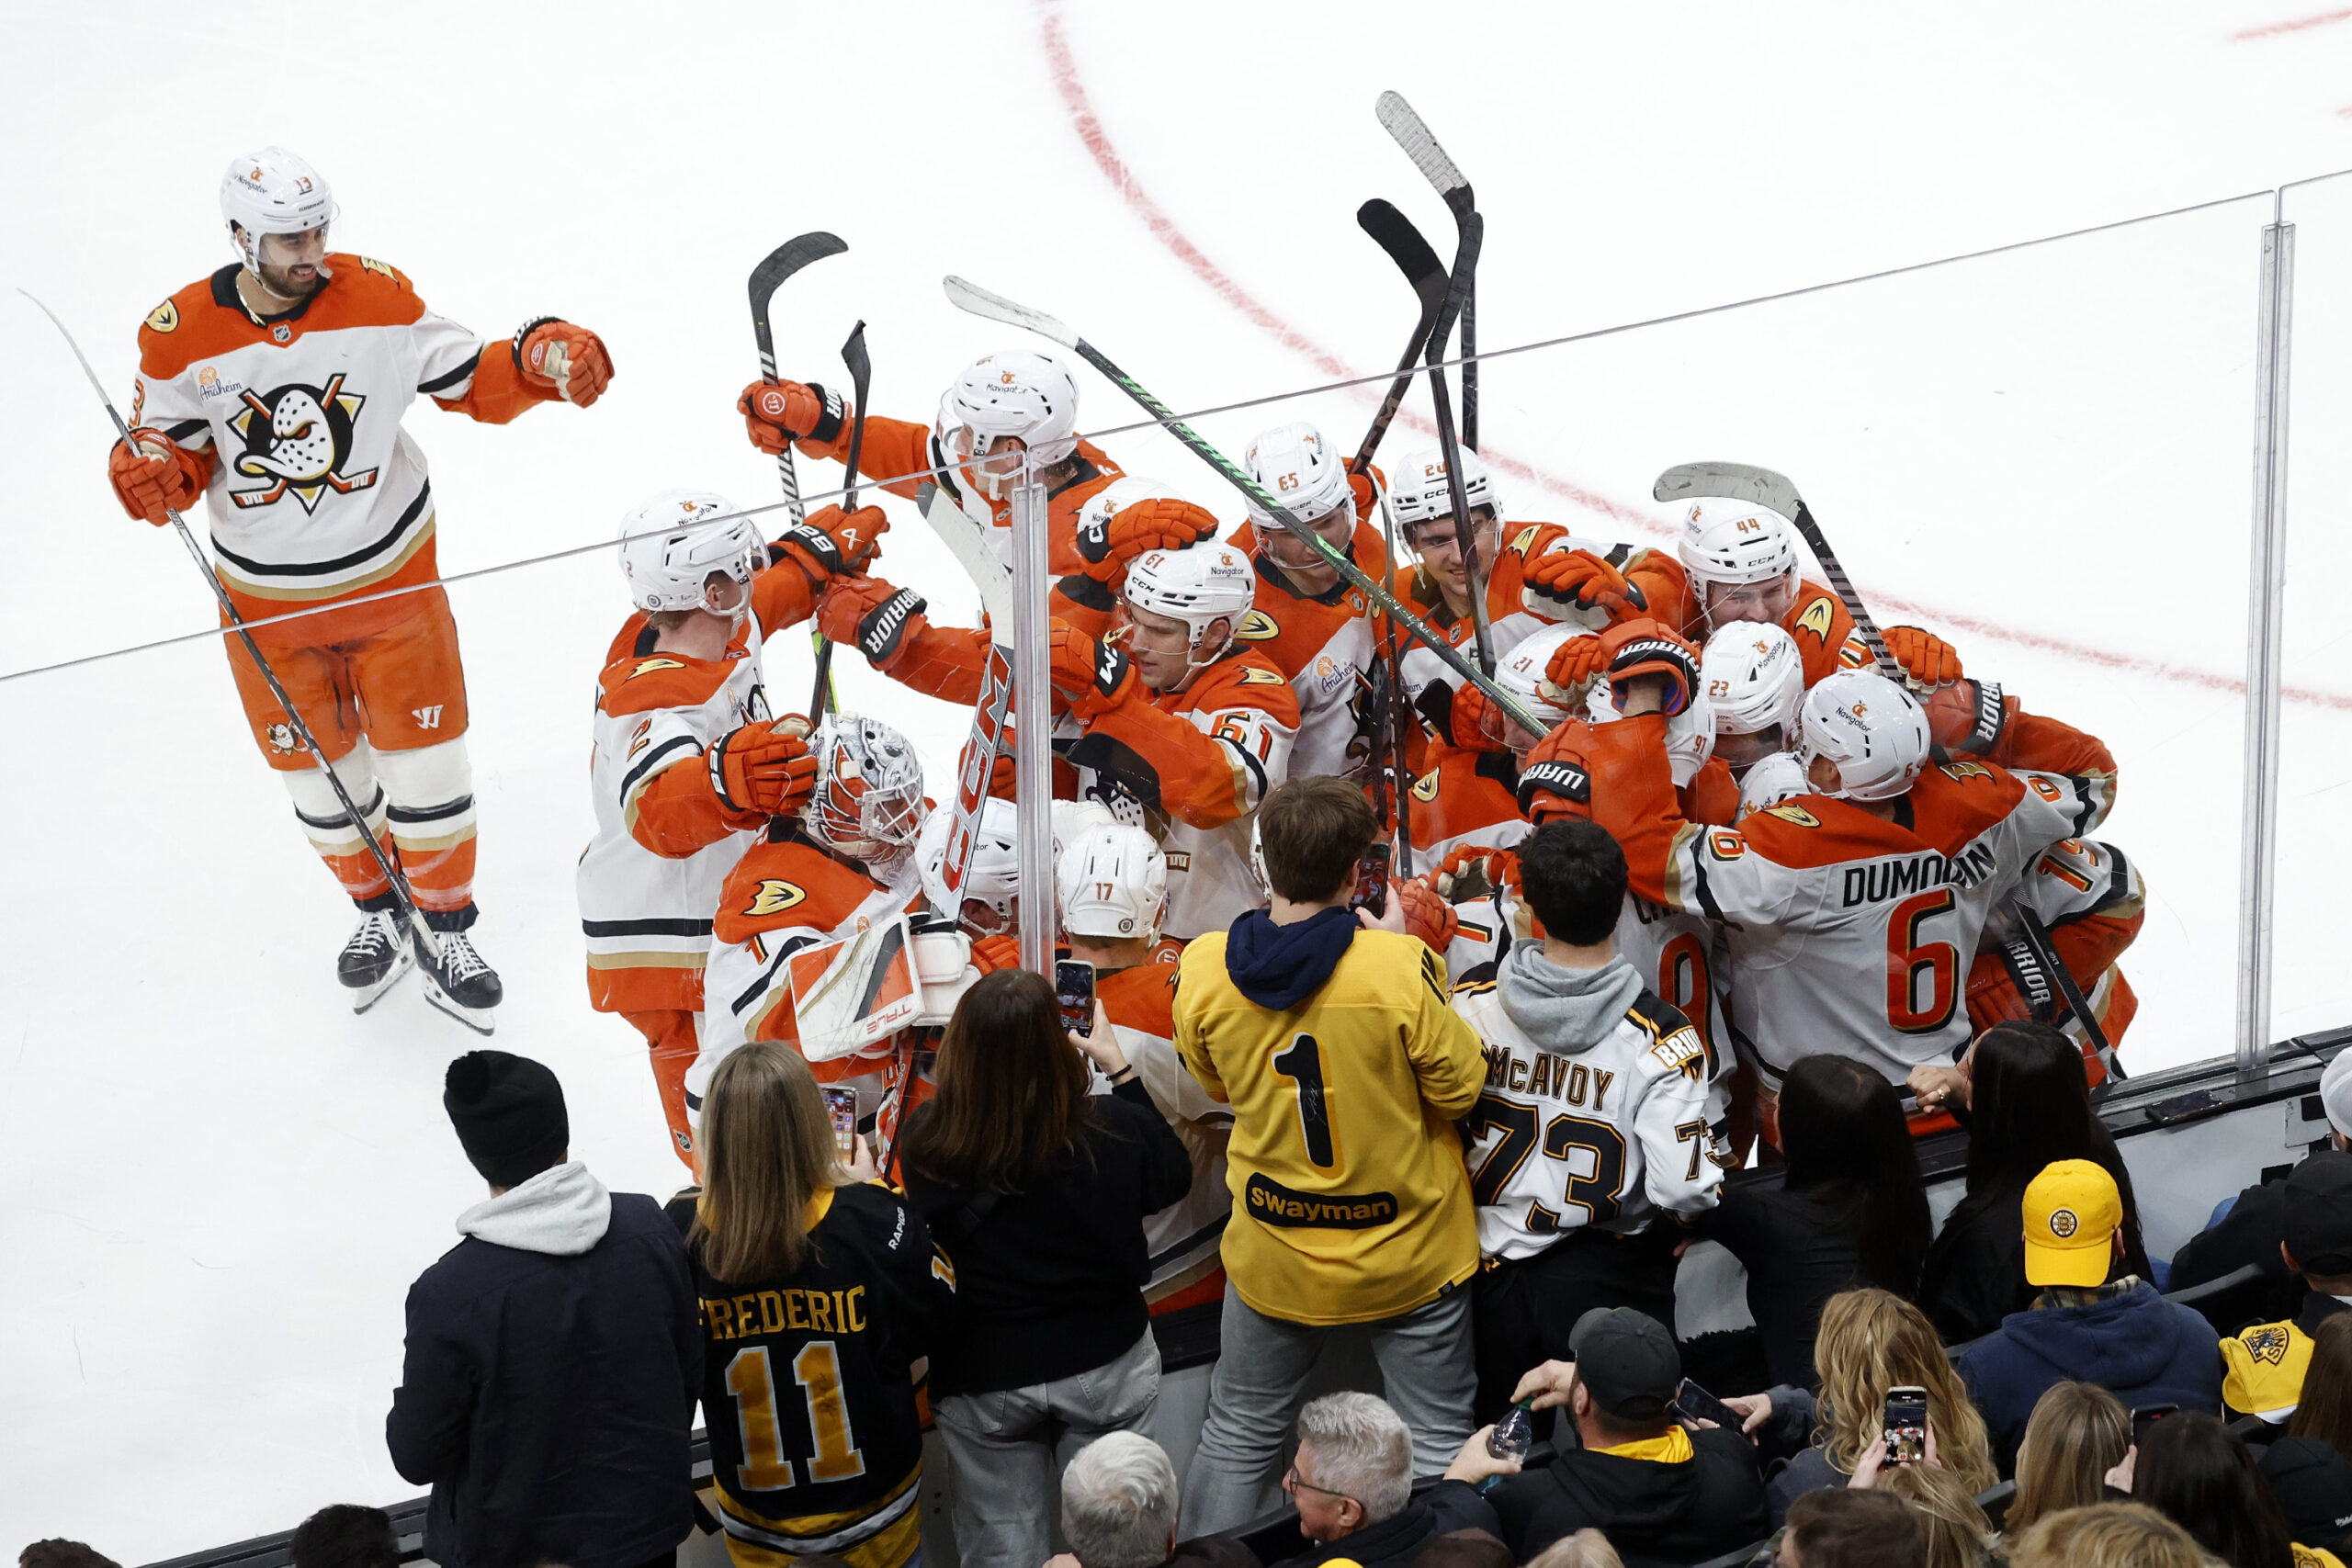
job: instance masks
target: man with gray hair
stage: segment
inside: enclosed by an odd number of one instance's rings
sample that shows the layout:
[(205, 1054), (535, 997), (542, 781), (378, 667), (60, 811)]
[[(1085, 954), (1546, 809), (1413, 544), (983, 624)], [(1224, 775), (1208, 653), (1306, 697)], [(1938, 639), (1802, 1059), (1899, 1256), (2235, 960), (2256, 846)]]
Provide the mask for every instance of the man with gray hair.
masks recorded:
[(1135, 1432), (1112, 1432), (1091, 1443), (1067, 1466), (1062, 1478), (1062, 1532), (1070, 1551), (1049, 1560), (1046, 1568), (1258, 1568), (1257, 1557), (1231, 1536), (1207, 1536), (1177, 1545), (1179, 1490), (1170, 1461), (1157, 1443)]
[(1314, 1547), (1281, 1568), (1310, 1568), (1340, 1558), (1367, 1568), (1406, 1568), (1438, 1536), (1460, 1529), (1498, 1530), (1497, 1517), (1475, 1487), (1489, 1476), (1517, 1473), (1516, 1462), (1494, 1459), (1487, 1450), (1487, 1428), (1470, 1437), (1437, 1484), (1417, 1498), (1413, 1495), (1412, 1438), (1403, 1419), (1382, 1399), (1363, 1392), (1327, 1394), (1306, 1404), (1299, 1415), (1296, 1456), (1283, 1483), (1298, 1514), (1299, 1529)]

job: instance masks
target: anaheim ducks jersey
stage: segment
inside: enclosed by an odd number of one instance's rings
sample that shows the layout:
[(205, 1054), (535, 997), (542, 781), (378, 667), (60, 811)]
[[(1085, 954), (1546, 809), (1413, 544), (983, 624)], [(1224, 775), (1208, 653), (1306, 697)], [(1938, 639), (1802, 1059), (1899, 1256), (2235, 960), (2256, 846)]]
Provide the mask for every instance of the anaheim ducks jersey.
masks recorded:
[(1717, 1134), (1721, 1113), (1709, 1101), (1723, 1064), (1682, 1014), (1645, 988), (1600, 1040), (1537, 1039), (1510, 1016), (1493, 979), (1456, 988), (1453, 1005), (1483, 1042), (1486, 1062), (1484, 1089), (1464, 1124), (1474, 1140), (1466, 1151), (1483, 1257), (1506, 1260), (1533, 1257), (1579, 1227), (1629, 1235), (1645, 1230), (1660, 1212), (1686, 1218), (1715, 1206), (1724, 1171), (1736, 1163)]
[[(2011, 942), (2022, 937), (2017, 910), (2029, 908), (2047, 929), (2052, 948), (2077, 984), (2110, 1045), (2120, 1043), (2136, 1011), (2136, 998), (2117, 961), (2135, 938), (2145, 919), (2145, 888), (2137, 865), (2114, 846), (2088, 839), (2066, 839), (2052, 845), (2038, 857), (2009, 896), (1990, 912), (1971, 972), (1971, 988), (1997, 967), (2018, 975), (2006, 957)], [(2059, 1027), (2082, 1047), (2091, 1048), (2087, 1031), (2070, 1012)], [(2064, 1010), (2066, 998), (2055, 995), (2044, 998), (2054, 1010)], [(2074, 779), (2042, 774), (2055, 784), (2072, 785)]]
[(1978, 718), (1973, 735), (1952, 747), (1954, 752), (1991, 761), (2018, 773), (2030, 771), (2057, 777), (2089, 807), (2082, 831), (2097, 830), (2114, 804), (2118, 768), (2110, 750), (2097, 738), (2054, 718), (2026, 712), (2017, 697), (2005, 695), (1989, 683), (1963, 680), (1960, 687), (1974, 691)]
[(1180, 941), (1227, 927), (1240, 913), (1266, 902), (1250, 859), (1250, 818), (1267, 790), (1289, 775), (1300, 714), (1292, 685), (1268, 658), (1252, 647), (1228, 652), (1199, 671), (1182, 691), (1142, 694), (1095, 717), (1062, 753), (1078, 773), (1078, 797), (1101, 800), (1124, 820), (1148, 823), (1160, 832), (1168, 864), (1169, 896), (1162, 931)]
[(1227, 1175), (1233, 1205), (1222, 1252), (1233, 1290), (1259, 1314), (1296, 1323), (1331, 1325), (1377, 1320), (1417, 1308), (1472, 1277), (1477, 1263), (1471, 1201), (1454, 1122), (1476, 1103), (1485, 1072), (1476, 1037), (1447, 1004), (1442, 962), (1412, 936), (1360, 930), (1327, 983), (1298, 1005), (1279, 1013), (1255, 1004), (1233, 982), (1227, 969), (1227, 934), (1220, 930), (1188, 944), (1180, 964), (1175, 1049), (1197, 1084), (1235, 1113)]
[[(1245, 524), (1231, 543), (1250, 558), (1257, 578), (1253, 608), (1245, 616), (1236, 637), (1272, 661), (1291, 682), (1301, 715), (1291, 766), (1300, 776), (1357, 776), (1369, 751), (1364, 739), (1368, 727), (1360, 707), (1374, 657), (1374, 616), (1363, 591), (1341, 580), (1319, 594), (1306, 594), (1261, 552), (1254, 525)], [(1381, 535), (1360, 523), (1352, 537), (1350, 552), (1359, 567), (1377, 581), (1385, 566)]]
[[(490, 344), (457, 323), (429, 311), (403, 274), (381, 261), (338, 253), (325, 258), (330, 278), (316, 295), (281, 316), (255, 317), (238, 296), (234, 264), (179, 291), (151, 312), (140, 333), (141, 359), (130, 420), (161, 429), (178, 447), (212, 456), (206, 489), (216, 567), (240, 614), (256, 619), (356, 595), (434, 580), (434, 504), (424, 457), (401, 424), (406, 408), (420, 395), (487, 423), (503, 423), (552, 394), (529, 388), (505, 343)], [(366, 635), (413, 614), (413, 603), (403, 596), (338, 615), (335, 637)], [(296, 623), (305, 640), (321, 641), (315, 624)]]
[(1914, 1065), (1951, 1062), (1971, 1035), (1962, 1001), (1965, 974), (1990, 911), (2050, 845), (2075, 835), (2088, 807), (2057, 782), (1967, 760), (1928, 765), (1887, 821), (1851, 803), (1809, 794), (1750, 815), (1736, 828), (1702, 828), (1683, 818), (1669, 776), (1661, 717), (1653, 714), (1582, 730), (1593, 779), (1589, 807), (1625, 849), (1634, 892), (1682, 914), (1702, 914), (1724, 924), (1731, 964), (1732, 1027), (1755, 1046), (1759, 1067), (1772, 1085), (1800, 1055), (1828, 1049), (1866, 1062), (1900, 1084)]
[[(1614, 564), (1623, 563), (1631, 547), (1580, 538), (1557, 524), (1532, 522), (1504, 525), (1503, 543), (1495, 561), (1480, 563), (1486, 574), (1489, 643), (1498, 660), (1532, 631), (1555, 622), (1553, 616), (1530, 604), (1525, 592), (1525, 571), (1529, 560), (1550, 553), (1585, 549)], [(1474, 618), (1455, 615), (1433, 581), (1418, 567), (1400, 568), (1391, 582), (1395, 596), (1458, 649), (1475, 647), (1476, 629)], [(1460, 678), (1429, 649), (1400, 632), (1401, 672), (1408, 701), (1418, 701), (1424, 688), (1434, 680), (1453, 686)]]
[(722, 1280), (712, 1275), (692, 1227), (700, 1191), (690, 1188), (666, 1212), (690, 1241), (688, 1255), (704, 1330), (703, 1415), (709, 1437), (719, 1517), (735, 1563), (786, 1568), (801, 1557), (824, 1554), (856, 1568), (899, 1568), (920, 1550), (922, 1419), (910, 1371), (952, 1328), (956, 1306), (954, 1265), (933, 1241), (920, 1214), (878, 1183), (827, 1189), (809, 1202), (808, 1247), (797, 1269), (758, 1282)]
[(1145, 1297), (1156, 1314), (1221, 1299), (1225, 1282), (1219, 1248), (1230, 1211), (1226, 1155), (1233, 1123), (1231, 1110), (1208, 1097), (1182, 1066), (1175, 1051), (1173, 1009), (1182, 944), (1162, 941), (1146, 963), (1098, 976), (1097, 993), (1115, 1038), (1154, 1102), (1188, 1151), (1193, 1173), (1193, 1188), (1183, 1199), (1143, 1218), (1151, 1271)]
[(1519, 844), (1534, 827), (1519, 810), (1516, 798), (1518, 772), (1510, 750), (1474, 750), (1436, 742), (1423, 754), (1423, 770), (1408, 793), (1410, 837), (1417, 864), (1434, 865), (1455, 849), (1471, 847), (1498, 849)]
[[(1869, 670), (1875, 662), (1845, 606), (1833, 591), (1808, 580), (1800, 580), (1792, 603), (1778, 623), (1790, 634), (1799, 651), (1806, 687), (1838, 670)], [(1708, 640), (1710, 626), (1682, 564), (1671, 550), (1653, 548), (1642, 551), (1626, 565), (1623, 575), (1643, 592), (1652, 616), (1702, 647)]]
[(709, 787), (702, 756), (711, 742), (741, 725), (770, 717), (763, 685), (761, 643), (769, 629), (807, 615), (805, 575), (790, 566), (761, 572), (754, 580), (752, 609), (717, 661), (654, 650), (654, 634), (641, 626), (637, 641), (600, 674), (597, 689), (590, 775), (597, 828), (575, 871), (593, 1007), (607, 1011), (700, 1010), (714, 913), (725, 876), (766, 821), (759, 813), (729, 813)]
[[(774, 1041), (799, 1047), (788, 959), (797, 952), (845, 938), (908, 911), (922, 897), (915, 855), (903, 852), (888, 863), (865, 864), (831, 854), (811, 840), (795, 819), (775, 818), (765, 834), (745, 851), (724, 879), (709, 939), (702, 1051), (688, 1083), (690, 1103), (720, 1058), (747, 1041)], [(887, 1049), (814, 1065), (818, 1076), (828, 1080), (876, 1072), (887, 1060)]]

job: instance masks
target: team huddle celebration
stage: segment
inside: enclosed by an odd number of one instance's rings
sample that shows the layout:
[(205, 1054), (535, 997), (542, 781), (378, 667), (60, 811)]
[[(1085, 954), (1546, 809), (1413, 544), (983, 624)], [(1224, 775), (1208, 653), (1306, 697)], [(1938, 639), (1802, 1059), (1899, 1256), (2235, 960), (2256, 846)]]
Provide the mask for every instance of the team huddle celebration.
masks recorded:
[[(672, 1564), (716, 1531), (736, 1563), (903, 1568), (945, 1540), (967, 1568), (1618, 1565), (2337, 1564), (2352, 1495), (2352, 1153), (2324, 1152), (2238, 1199), (2171, 1259), (2146, 1255), (2130, 1178), (2091, 1095), (2122, 1075), (2145, 890), (2128, 850), (2099, 837), (2120, 782), (2094, 715), (2043, 713), (1976, 649), (1872, 617), (1793, 482), (1766, 467), (1695, 458), (1656, 480), (1672, 542), (1633, 544), (1529, 515), (1479, 457), (1466, 276), (1377, 202), (1363, 215), (1422, 304), (1390, 393), (1363, 434), (1284, 420), (1219, 453), (1060, 322), (951, 278), (952, 299), (1005, 328), (1000, 351), (955, 366), (929, 420), (868, 408), (862, 337), (831, 365), (774, 351), (764, 299), (842, 243), (803, 234), (752, 275), (763, 378), (704, 394), (779, 470), (786, 503), (678, 483), (615, 517), (603, 668), (579, 671), (595, 833), (576, 865), (588, 1032), (643, 1045), (684, 1190), (668, 1201), (608, 1190), (573, 1153), (561, 1084), (539, 1061), (482, 1047), (447, 1065), (444, 1104), (488, 1196), (415, 1286), (386, 1438), (400, 1474), (433, 1491), (422, 1551), (456, 1568)], [(220, 193), (233, 260), (153, 309), (107, 478), (130, 516), (184, 535), (218, 598), (231, 676), (254, 743), (356, 919), (334, 977), (362, 1012), (412, 974), (436, 1009), (492, 1036), (505, 987), (475, 936), (476, 829), (464, 660), (435, 556), (435, 494), (406, 412), (419, 397), (492, 424), (556, 403), (588, 420), (629, 348), (552, 317), (485, 337), (433, 312), (396, 266), (337, 250), (328, 176), (277, 146), (232, 162)], [(1123, 466), (1096, 385), (1129, 395), (1219, 475), (1226, 511)], [(970, 713), (955, 777), (930, 776), (887, 700), (841, 705), (833, 661)], [(2278, 1282), (2266, 1320), (2228, 1333), (2163, 1294), (2254, 1262)], [(297, 1534), (296, 1563), (398, 1562), (383, 1514), (338, 1506)], [(1966, 1196), (1932, 1218), (1915, 1139), (1965, 1134)], [(1017, 670), (1045, 672), (1050, 750), (1021, 762)], [(1706, 1291), (1746, 1294), (1740, 1335), (1681, 1335)], [(1172, 1419), (1161, 1381), (1176, 1361), (1210, 1367), (1203, 1406)], [(2338, 1151), (2352, 1130), (2352, 1067), (2321, 1089)], [(1429, 387), (1435, 435), (1390, 428), (1414, 383)], [(1737, 1263), (1700, 1278), (1683, 1260), (1707, 1242)], [(1443, 151), (1397, 132), (1442, 192)]]

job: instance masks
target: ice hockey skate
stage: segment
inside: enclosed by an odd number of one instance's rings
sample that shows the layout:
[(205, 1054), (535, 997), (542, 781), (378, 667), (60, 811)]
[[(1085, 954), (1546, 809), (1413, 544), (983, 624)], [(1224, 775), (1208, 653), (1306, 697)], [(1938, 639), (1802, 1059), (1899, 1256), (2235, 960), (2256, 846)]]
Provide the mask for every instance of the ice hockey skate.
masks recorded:
[(338, 979), (351, 992), (354, 1012), (364, 1013), (413, 966), (413, 959), (395, 915), (390, 911), (366, 912), (338, 958)]
[(431, 1004), (481, 1034), (491, 1035), (495, 1030), (495, 1010), (503, 999), (503, 985), (496, 972), (478, 954), (466, 932), (447, 931), (436, 933), (440, 952), (437, 962), (428, 965), (422, 976), (426, 998)]

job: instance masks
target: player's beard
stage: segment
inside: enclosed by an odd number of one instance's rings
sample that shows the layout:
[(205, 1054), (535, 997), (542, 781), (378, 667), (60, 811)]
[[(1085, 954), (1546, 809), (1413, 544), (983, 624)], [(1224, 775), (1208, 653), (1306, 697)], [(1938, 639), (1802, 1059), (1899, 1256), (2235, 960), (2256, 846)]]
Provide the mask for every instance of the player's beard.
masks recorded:
[(259, 267), (258, 277), (263, 288), (275, 297), (297, 303), (307, 300), (323, 288), (328, 276), (322, 264), (309, 264), (311, 275), (307, 280), (297, 280), (293, 275), (295, 268), (264, 264)]

